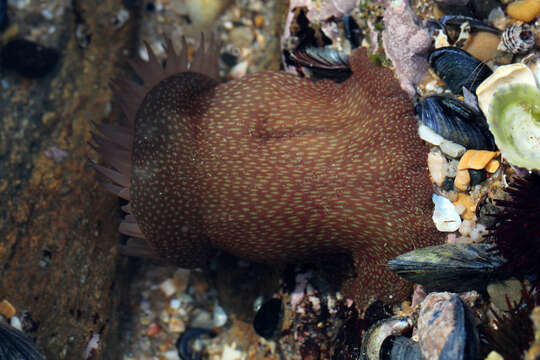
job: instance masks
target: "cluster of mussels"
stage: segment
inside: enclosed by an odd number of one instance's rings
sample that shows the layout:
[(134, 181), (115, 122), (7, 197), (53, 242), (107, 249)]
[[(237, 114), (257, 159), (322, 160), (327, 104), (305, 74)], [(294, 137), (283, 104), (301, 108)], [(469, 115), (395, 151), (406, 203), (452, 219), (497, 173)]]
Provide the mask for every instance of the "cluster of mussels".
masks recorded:
[[(416, 110), (419, 121), (419, 136), (432, 145), (428, 165), (432, 179), (437, 186), (433, 199), (435, 206), (433, 219), (439, 231), (448, 232), (448, 244), (415, 250), (390, 261), (388, 266), (401, 276), (419, 285), (414, 295), (412, 306), (398, 315), (377, 322), (364, 333), (360, 359), (432, 359), (439, 358), (474, 359), (487, 356), (491, 359), (533, 359), (539, 356), (530, 315), (539, 311), (538, 281), (540, 277), (540, 135), (540, 60), (535, 40), (540, 34), (537, 18), (540, 14), (540, 6), (533, 6), (534, 1), (523, 0), (507, 5), (505, 14), (501, 7), (494, 7), (484, 21), (465, 15), (446, 15), (436, 20), (425, 20), (421, 22), (433, 37), (433, 46), (428, 56), (430, 71), (417, 89)], [(312, 47), (309, 38), (318, 38), (312, 30), (309, 36), (296, 36), (296, 43), (284, 51), (287, 63), (308, 76), (342, 78), (348, 76), (348, 57), (333, 47)], [(496, 305), (489, 287), (515, 277), (522, 288), (514, 300), (505, 293), (506, 306)], [(350, 12), (343, 17), (343, 33), (354, 48), (364, 39)]]
[[(539, 273), (537, 263), (540, 241), (540, 177), (537, 172), (540, 167), (540, 103), (538, 57), (534, 52), (535, 36), (533, 25), (520, 22), (508, 24), (502, 29), (467, 16), (444, 16), (440, 20), (431, 22), (435, 48), (429, 54), (428, 61), (432, 71), (420, 87), (421, 97), (416, 108), (420, 122), (418, 135), (433, 146), (428, 162), (433, 181), (439, 186), (439, 193), (434, 195), (435, 210), (433, 218), (438, 230), (450, 233), (449, 244), (416, 250), (390, 261), (388, 265), (401, 276), (421, 285), (431, 293), (420, 302), (414, 317), (394, 317), (383, 321), (365, 334), (363, 347), (366, 359), (394, 359), (449, 358), (476, 359), (494, 349), (489, 358), (534, 358), (534, 348), (525, 354), (534, 338), (529, 317), (539, 298), (536, 290)], [(514, 303), (507, 300), (507, 308), (482, 312), (471, 298), (490, 297), (489, 286), (510, 277), (523, 278), (532, 289)], [(478, 59), (465, 50), (475, 34), (483, 32), (498, 38), (499, 43), (489, 58)], [(413, 339), (402, 334), (414, 326)], [(484, 236), (472, 236), (474, 228)], [(493, 308), (492, 303), (486, 301), (484, 307)], [(487, 227), (487, 235), (482, 233), (483, 226)], [(456, 239), (454, 231), (462, 235)]]

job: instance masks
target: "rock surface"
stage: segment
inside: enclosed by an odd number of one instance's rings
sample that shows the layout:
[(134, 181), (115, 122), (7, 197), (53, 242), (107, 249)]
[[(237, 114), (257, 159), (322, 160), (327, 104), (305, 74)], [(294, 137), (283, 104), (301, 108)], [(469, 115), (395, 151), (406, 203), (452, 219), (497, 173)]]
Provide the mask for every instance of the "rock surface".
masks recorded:
[[(100, 2), (72, 1), (71, 6), (57, 2), (54, 6), (66, 8), (50, 21), (40, 18), (40, 23), (54, 29), (54, 35), (46, 38), (51, 42), (43, 45), (56, 47), (61, 53), (59, 64), (48, 74), (36, 80), (30, 80), (3, 69), (0, 115), (0, 203), (0, 300), (7, 299), (15, 308), (18, 316), (34, 324), (28, 334), (35, 338), (40, 351), (50, 359), (82, 359), (85, 353), (100, 359), (112, 329), (116, 329), (118, 296), (122, 281), (117, 276), (118, 265), (114, 245), (120, 238), (117, 232), (117, 200), (103, 192), (89, 164), (89, 158), (96, 158), (95, 153), (89, 146), (91, 121), (100, 122), (111, 109), (111, 92), (108, 86), (109, 78), (119, 74), (118, 64), (125, 64), (124, 51), (130, 48), (133, 23), (129, 22), (117, 31), (110, 21), (122, 6), (119, 1), (105, 0)], [(32, 13), (35, 2), (22, 9), (13, 9), (12, 23), (17, 25), (21, 34), (25, 34), (24, 16), (32, 14), (39, 19), (39, 9)], [(87, 48), (80, 47), (82, 30), (89, 34)], [(45, 41), (45, 33), (33, 33), (35, 39)]]

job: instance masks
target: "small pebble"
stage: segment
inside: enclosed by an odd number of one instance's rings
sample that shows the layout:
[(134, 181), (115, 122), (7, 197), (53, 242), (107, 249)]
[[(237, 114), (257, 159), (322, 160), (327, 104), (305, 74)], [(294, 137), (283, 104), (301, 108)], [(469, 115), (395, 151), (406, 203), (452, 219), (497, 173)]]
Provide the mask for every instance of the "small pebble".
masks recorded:
[(466, 151), (466, 148), (463, 146), (447, 140), (445, 140), (441, 142), (440, 147), (441, 151), (447, 155), (453, 158), (457, 158), (461, 157)]
[(469, 235), (471, 239), (475, 242), (477, 242), (482, 241), (484, 237), (487, 233), (487, 229), (486, 228), (483, 224), (477, 223), (476, 223), (474, 227), (471, 230)]
[(484, 150), (467, 150), (460, 160), (458, 167), (459, 170), (468, 169), (474, 169), (479, 170), (485, 168), (488, 163), (495, 157), (500, 153), (491, 151)]
[(265, 20), (263, 16), (261, 15), (256, 15), (253, 20), (254, 24), (257, 28), (260, 28), (264, 26)]
[(467, 171), (469, 172), (470, 178), (470, 185), (473, 186), (477, 185), (481, 183), (486, 180), (486, 171), (483, 169), (479, 170), (469, 169)]
[(252, 30), (246, 26), (235, 27), (229, 34), (230, 38), (230, 41), (235, 45), (241, 48), (248, 48), (252, 45), (254, 38)]
[(456, 207), (459, 205), (462, 206), (464, 211), (459, 213), (463, 219), (468, 220), (473, 220), (475, 216), (476, 206), (476, 205), (473, 199), (468, 195), (463, 193), (459, 193), (456, 200), (453, 202)]
[(445, 141), (445, 139), (430, 128), (427, 126), (423, 124), (421, 124), (418, 129), (418, 133), (420, 138), (429, 143), (437, 146), (441, 144), (441, 142)]
[(148, 326), (146, 333), (149, 336), (154, 336), (158, 334), (160, 330), (159, 326), (156, 324), (152, 324)]
[(162, 353), (162, 355), (164, 358), (164, 360), (181, 360), (179, 356), (178, 357), (178, 352), (175, 350), (169, 350)]
[(507, 297), (511, 304), (517, 304), (521, 300), (522, 294), (521, 295), (522, 285), (519, 280), (513, 278), (503, 281), (496, 282), (490, 283), (487, 287), (487, 291), (490, 297), (491, 302), (496, 306), (497, 310), (505, 312), (508, 311)]
[(176, 291), (177, 290), (174, 282), (173, 279), (168, 279), (164, 281), (159, 285), (160, 290), (168, 297), (172, 296)]
[(169, 326), (169, 330), (175, 333), (183, 333), (185, 330), (185, 324), (181, 319), (174, 317), (170, 319), (168, 326)]
[(234, 66), (231, 70), (230, 72), (230, 76), (235, 79), (237, 79), (245, 75), (247, 71), (248, 66), (248, 62), (246, 61), (242, 61)]
[(191, 271), (192, 270), (186, 269), (178, 269), (174, 274), (173, 278), (175, 287), (176, 287), (176, 292), (178, 295), (182, 295), (186, 290), (189, 282)]
[(220, 327), (226, 324), (228, 318), (226, 313), (222, 307), (216, 303), (214, 306), (213, 315), (214, 327)]
[(179, 308), (180, 306), (180, 301), (177, 299), (173, 299), (170, 301), (170, 305), (169, 305), (171, 309), (175, 310)]
[(529, 22), (533, 20), (540, 15), (540, 0), (519, 0), (514, 2), (513, 2), (507, 6), (506, 11), (509, 16), (515, 19), (520, 20), (524, 22)]
[(454, 179), (456, 178), (446, 176), (443, 183), (441, 187), (444, 191), (452, 191), (454, 187)]
[(221, 54), (220, 58), (227, 66), (231, 66), (231, 67), (237, 64), (238, 60), (238, 57), (228, 52), (224, 52), (226, 53)]
[(500, 354), (495, 351), (491, 351), (485, 359), (486, 360), (504, 360), (504, 357), (500, 355)]
[(468, 189), (470, 182), (470, 176), (468, 170), (458, 170), (457, 174), (454, 181), (454, 186), (458, 189), (464, 191)]
[(463, 220), (461, 225), (459, 229), (459, 233), (463, 236), (469, 236), (471, 230), (474, 224), (474, 222), (470, 220)]
[(497, 48), (499, 44), (500, 40), (498, 36), (492, 33), (488, 32), (477, 32), (470, 35), (470, 39), (462, 49), (466, 51), (478, 59), (484, 62), (491, 60), (496, 56), (497, 52)]
[(244, 355), (241, 351), (236, 349), (236, 345), (234, 342), (230, 345), (226, 344), (224, 345), (222, 354), (220, 359), (223, 360), (243, 360), (245, 356)]
[(16, 314), (16, 310), (15, 308), (8, 300), (4, 299), (0, 304), (0, 314), (4, 316), (4, 317), (8, 319), (12, 318)]
[(486, 166), (485, 170), (490, 173), (495, 173), (498, 169), (500, 165), (500, 163), (499, 161), (494, 159), (495, 160), (491, 160)]
[(445, 158), (439, 150), (433, 150), (428, 153), (427, 163), (430, 175), (433, 181), (436, 185), (441, 186), (443, 182), (446, 175), (445, 171), (447, 167), (447, 163)]
[(15, 328), (21, 331), (23, 330), (22, 327), (22, 323), (18, 316), (12, 316), (10, 320), (10, 325)]
[(217, 18), (223, 11), (229, 2), (222, 0), (184, 0), (185, 8), (187, 12), (190, 19), (195, 26), (199, 28), (204, 28), (209, 26), (213, 24)]
[(190, 327), (195, 328), (199, 328), (210, 329), (214, 328), (214, 321), (213, 317), (209, 312), (202, 310), (201, 310), (193, 317), (190, 323)]

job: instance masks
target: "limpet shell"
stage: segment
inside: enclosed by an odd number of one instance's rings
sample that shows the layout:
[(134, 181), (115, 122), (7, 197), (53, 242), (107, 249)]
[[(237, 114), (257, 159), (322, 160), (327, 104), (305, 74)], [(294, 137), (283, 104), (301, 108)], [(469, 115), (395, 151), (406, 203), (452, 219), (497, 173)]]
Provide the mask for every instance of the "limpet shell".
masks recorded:
[(476, 91), (479, 106), (486, 117), (488, 116), (490, 104), (496, 91), (500, 90), (503, 86), (513, 84), (528, 84), (532, 86), (536, 86), (536, 81), (533, 73), (524, 63), (516, 63), (498, 67), (495, 72), (479, 85)]
[(458, 165), (458, 170), (473, 169), (477, 170), (484, 169), (492, 159), (498, 155), (497, 152), (482, 150), (468, 150), (462, 157)]
[(505, 87), (494, 94), (493, 98), (487, 119), (490, 129), (494, 136), (496, 143), (503, 155), (511, 164), (531, 170), (534, 169), (540, 169), (540, 92), (537, 87), (526, 84), (519, 84)]

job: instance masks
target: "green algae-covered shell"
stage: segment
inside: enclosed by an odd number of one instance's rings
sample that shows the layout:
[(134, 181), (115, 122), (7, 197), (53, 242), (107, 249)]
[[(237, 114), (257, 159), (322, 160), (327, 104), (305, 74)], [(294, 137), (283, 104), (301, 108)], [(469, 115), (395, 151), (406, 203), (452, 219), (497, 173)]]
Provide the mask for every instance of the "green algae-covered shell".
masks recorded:
[(540, 169), (540, 92), (536, 87), (526, 84), (514, 84), (512, 85), (504, 86), (494, 94), (487, 119), (489, 127), (502, 154), (510, 164), (528, 169)]
[(389, 261), (388, 267), (402, 277), (415, 283), (420, 284), (432, 291), (448, 291), (457, 292), (482, 289), (491, 281), (507, 277), (500, 267), (507, 261), (494, 251), (493, 244), (479, 243), (471, 244), (446, 244), (421, 248), (405, 253)]

